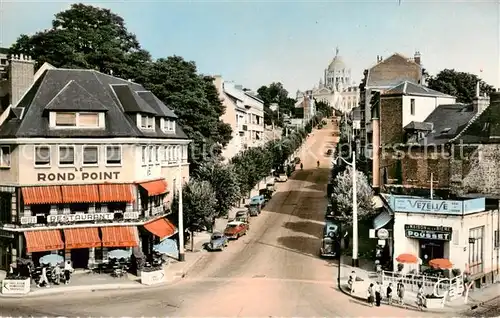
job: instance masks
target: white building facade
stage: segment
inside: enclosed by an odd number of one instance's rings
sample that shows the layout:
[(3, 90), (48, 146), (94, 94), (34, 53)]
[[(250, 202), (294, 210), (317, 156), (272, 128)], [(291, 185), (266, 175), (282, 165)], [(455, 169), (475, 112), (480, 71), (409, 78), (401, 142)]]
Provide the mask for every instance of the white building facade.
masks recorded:
[(230, 125), (232, 129), (232, 139), (224, 149), (222, 155), (228, 161), (238, 153), (250, 147), (254, 147), (259, 146), (265, 143), (264, 129), (264, 105), (263, 101), (259, 99), (255, 93), (248, 91), (244, 91), (242, 87), (233, 83), (235, 82), (224, 81), (221, 76), (214, 76), (214, 84), (218, 91), (220, 98), (226, 109), (224, 114), (221, 118), (222, 121)]
[(397, 256), (403, 254), (411, 254), (417, 256), (421, 261), (421, 266), (408, 266), (407, 270), (413, 268), (420, 270), (427, 268), (430, 260), (441, 258), (449, 259), (455, 268), (469, 274), (472, 280), (484, 282), (493, 282), (497, 276), (499, 269), (499, 243), (498, 236), (500, 224), (498, 217), (498, 210), (485, 211), (485, 198), (480, 198), (460, 201), (444, 200), (437, 200), (391, 195), (389, 201), (394, 213), (394, 226), (393, 230), (394, 248), (394, 268), (397, 268)]

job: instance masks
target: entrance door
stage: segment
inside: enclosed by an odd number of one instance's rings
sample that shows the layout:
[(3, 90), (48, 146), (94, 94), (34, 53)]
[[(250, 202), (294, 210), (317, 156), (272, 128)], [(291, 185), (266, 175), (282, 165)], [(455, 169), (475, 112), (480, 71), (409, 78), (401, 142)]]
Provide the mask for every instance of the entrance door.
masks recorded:
[(72, 249), (71, 252), (71, 260), (75, 269), (78, 268), (83, 268), (83, 269), (87, 268), (88, 264), (89, 256), (89, 250), (88, 248), (84, 248), (82, 249)]
[(427, 265), (430, 260), (438, 258), (444, 258), (444, 241), (432, 240), (420, 240), (420, 257), (422, 260), (423, 265)]

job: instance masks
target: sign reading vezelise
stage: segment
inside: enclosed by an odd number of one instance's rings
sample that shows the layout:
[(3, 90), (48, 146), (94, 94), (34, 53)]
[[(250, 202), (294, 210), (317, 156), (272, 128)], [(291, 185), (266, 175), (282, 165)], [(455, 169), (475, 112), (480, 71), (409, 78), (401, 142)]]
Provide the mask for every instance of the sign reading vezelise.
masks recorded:
[(117, 172), (76, 172), (78, 173), (73, 172), (53, 173), (37, 173), (37, 181), (95, 181), (118, 180), (120, 172), (116, 171)]

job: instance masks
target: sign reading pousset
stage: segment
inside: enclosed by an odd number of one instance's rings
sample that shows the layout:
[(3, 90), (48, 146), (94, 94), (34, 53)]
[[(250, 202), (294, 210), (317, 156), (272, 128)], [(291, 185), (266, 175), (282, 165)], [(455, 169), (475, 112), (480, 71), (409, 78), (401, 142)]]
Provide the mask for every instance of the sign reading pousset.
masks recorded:
[(100, 181), (115, 180), (119, 179), (120, 171), (116, 171), (114, 172), (79, 172), (77, 173), (73, 172), (51, 173), (37, 173), (37, 180), (42, 182), (49, 181), (90, 181), (88, 180), (96, 181)]
[(420, 239), (428, 239), (446, 241), (450, 241), (452, 236), (452, 227), (434, 226), (421, 225), (405, 224), (405, 236), (409, 238)]

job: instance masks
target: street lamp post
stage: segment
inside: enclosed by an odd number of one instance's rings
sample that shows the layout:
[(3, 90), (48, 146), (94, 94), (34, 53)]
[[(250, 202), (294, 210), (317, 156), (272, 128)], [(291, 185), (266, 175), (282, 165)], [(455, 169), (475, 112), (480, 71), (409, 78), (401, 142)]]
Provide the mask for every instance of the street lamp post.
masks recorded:
[(352, 162), (350, 163), (346, 161), (341, 157), (338, 157), (342, 160), (348, 165), (352, 167), (352, 185), (353, 189), (352, 206), (353, 230), (353, 240), (352, 263), (352, 267), (359, 267), (358, 256), (358, 214), (357, 191), (357, 182), (356, 159), (356, 153), (355, 149), (352, 153)]
[[(178, 259), (180, 263), (185, 261), (184, 245), (184, 236), (183, 211), (183, 206), (182, 183), (182, 146), (179, 146), (178, 157), (178, 183), (177, 181), (178, 187), (178, 193), (179, 197), (178, 202), (179, 203), (178, 208), (178, 217), (179, 221), (178, 222), (179, 244), (179, 255)], [(195, 239), (191, 236), (191, 240)]]

